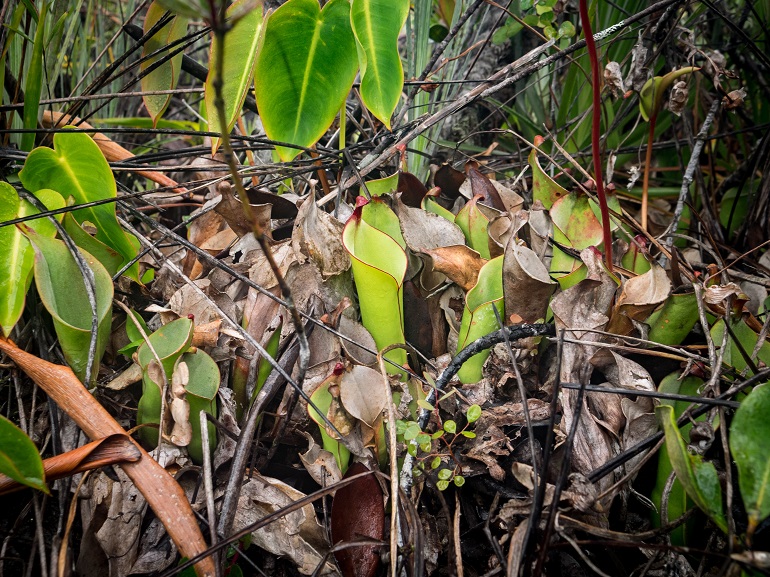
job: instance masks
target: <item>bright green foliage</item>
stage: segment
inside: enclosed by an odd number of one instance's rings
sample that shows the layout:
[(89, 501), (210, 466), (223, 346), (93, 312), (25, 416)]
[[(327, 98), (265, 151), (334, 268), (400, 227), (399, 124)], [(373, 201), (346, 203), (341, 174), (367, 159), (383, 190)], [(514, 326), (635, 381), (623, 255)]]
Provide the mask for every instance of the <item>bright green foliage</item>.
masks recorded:
[(727, 524), (723, 512), (721, 488), (718, 475), (713, 464), (709, 462), (704, 462), (701, 456), (689, 453), (684, 442), (675, 420), (673, 407), (669, 405), (661, 405), (656, 408), (656, 413), (665, 433), (666, 447), (671, 465), (687, 494), (709, 517), (722, 531), (727, 532)]
[[(574, 192), (557, 200), (550, 209), (550, 214), (553, 224), (553, 235), (554, 241), (564, 246), (580, 251), (591, 246), (601, 246), (603, 238), (603, 233), (601, 223), (594, 213), (589, 200), (585, 195)], [(559, 282), (563, 291), (573, 286), (585, 278), (587, 271), (585, 264), (579, 259), (575, 258), (558, 248), (554, 248), (551, 264), (551, 273)]]
[[(175, 366), (179, 358), (189, 347), (192, 340), (193, 330), (193, 322), (186, 318), (181, 318), (165, 325), (150, 335), (148, 339), (159, 359), (167, 382), (170, 384)], [(148, 344), (144, 343), (137, 351), (137, 358), (143, 372), (143, 393), (138, 405), (137, 424), (159, 424), (161, 411), (163, 383), (162, 376), (150, 368), (153, 361), (157, 362), (155, 355)], [(143, 427), (140, 431), (140, 437), (149, 446), (156, 446), (158, 442), (158, 429), (153, 427)]]
[[(231, 132), (253, 80), (259, 38), (263, 20), (261, 2), (255, 5), (249, 0), (237, 0), (227, 9), (228, 17), (241, 14), (225, 35), (224, 44), (224, 61), (222, 94), (225, 106), (225, 119), (222, 123), (217, 114), (215, 104), (214, 78), (215, 66), (218, 61), (217, 54), (219, 48), (216, 39), (212, 43), (209, 59), (210, 69), (205, 85), (205, 95), (206, 111), (209, 122), (209, 130), (215, 132)], [(219, 138), (213, 138), (212, 143), (212, 154), (215, 154), (219, 144)], [(244, 8), (250, 8), (249, 12), (243, 13)]]
[(398, 50), (398, 37), (409, 13), (409, 0), (353, 0), (351, 8), (351, 24), (357, 42), (361, 81), (360, 91), (362, 100), (372, 113), (390, 129), (390, 118), (399, 100), (403, 86), (403, 71)]
[[(53, 136), (54, 148), (38, 147), (29, 154), (19, 175), (22, 183), (27, 190), (35, 192), (45, 188), (59, 192), (66, 201), (71, 196), (77, 204), (116, 197), (116, 184), (108, 163), (96, 144), (87, 134), (59, 132)], [(115, 205), (111, 203), (75, 210), (72, 214), (79, 223), (90, 222), (97, 228), (96, 238), (116, 251), (123, 257), (122, 265), (133, 259), (138, 251), (139, 243), (134, 237), (126, 233), (117, 222)], [(127, 276), (138, 281), (138, 265), (134, 264), (126, 271)]]
[[(149, 91), (172, 90), (176, 87), (181, 73), (182, 51), (159, 65), (141, 79), (141, 87), (143, 92)], [(142, 52), (143, 59), (149, 55), (170, 45), (184, 37), (187, 30), (187, 18), (176, 16), (144, 44)], [(171, 94), (161, 94), (157, 95), (143, 95), (144, 104), (155, 125), (158, 119), (163, 115), (171, 100)], [(145, 17), (144, 26), (145, 35), (166, 13), (166, 8), (157, 2), (153, 2), (148, 9)], [(167, 56), (169, 52), (161, 51), (156, 55), (141, 61), (140, 70), (145, 71)], [(180, 47), (177, 45), (169, 50), (175, 51)]]
[[(331, 124), (344, 102), (355, 78), (358, 66), (355, 41), (350, 25), (350, 5), (348, 0), (330, 0), (321, 11), (317, 0), (289, 0), (269, 16), (266, 22), (262, 44), (257, 56), (255, 75), (255, 93), (263, 124), (269, 138), (306, 147), (312, 146), (324, 133)], [(301, 152), (294, 148), (276, 147), (282, 161), (290, 161)]]
[[(362, 322), (372, 335), (379, 351), (395, 343), (404, 343), (403, 296), (403, 282), (407, 267), (406, 245), (401, 234), (398, 217), (383, 201), (375, 197), (372, 201), (357, 208), (343, 229), (343, 244), (351, 257), (352, 269), (358, 293)], [(394, 349), (385, 355), (400, 366), (406, 363), (406, 352), (402, 349)], [(386, 369), (393, 374), (402, 374), (397, 368), (387, 363)]]
[[(203, 463), (203, 450), (204, 450), (199, 417), (200, 411), (216, 417), (217, 413), (216, 395), (219, 389), (220, 375), (216, 362), (202, 350), (198, 349), (194, 352), (188, 352), (181, 357), (181, 361), (187, 364), (189, 375), (189, 380), (185, 386), (186, 399), (190, 407), (190, 422), (192, 430), (192, 438), (187, 448), (192, 460), (197, 463)], [(209, 444), (208, 451), (213, 452), (216, 446), (216, 428), (212, 423), (207, 421), (208, 436)]]
[[(85, 380), (92, 330), (92, 311), (83, 277), (74, 257), (63, 241), (40, 234), (27, 227), (25, 233), (35, 249), (34, 277), (41, 300), (52, 317), (55, 330), (65, 358), (73, 371), (81, 380)], [(96, 353), (91, 373), (92, 382), (97, 377), (98, 364), (104, 352), (110, 336), (113, 287), (111, 276), (96, 258), (81, 249), (82, 255), (94, 274), (98, 324)]]
[[(0, 268), (3, 272), (0, 276), (0, 328), (5, 336), (9, 336), (11, 331), (20, 318), (24, 308), (26, 294), (31, 283), (34, 261), (34, 250), (27, 239), (16, 226), (0, 227)], [(37, 209), (28, 202), (21, 200), (15, 189), (8, 183), (0, 182), (0, 222), (39, 213)], [(55, 209), (64, 207), (64, 201), (58, 193), (43, 189), (35, 194), (48, 209)], [(25, 222), (28, 226), (40, 234), (50, 238), (55, 237), (56, 229), (48, 219), (39, 219)]]
[[(503, 255), (491, 260), (481, 268), (476, 285), (467, 293), (465, 306), (459, 332), (457, 349), (458, 353), (471, 343), (499, 328), (499, 324), (495, 312), (496, 308), (502, 320), (504, 316), (504, 304), (502, 274)], [(478, 382), (482, 377), (482, 368), (491, 351), (487, 349), (473, 356), (465, 362), (458, 372), (458, 377), (463, 384)]]
[(752, 535), (757, 526), (770, 515), (770, 418), (770, 387), (766, 384), (754, 388), (742, 402), (734, 417), (730, 428), (729, 445), (739, 473), (739, 487), (748, 517), (749, 524), (747, 531), (748, 535)]
[(29, 437), (20, 429), (5, 417), (0, 414), (0, 472), (19, 483), (48, 493), (42, 461), (35, 445)]
[(96, 238), (87, 233), (75, 219), (71, 213), (65, 213), (62, 223), (66, 231), (77, 245), (94, 256), (100, 261), (111, 276), (114, 276), (121, 267), (123, 262), (123, 258), (119, 253)]
[[(556, 201), (568, 194), (567, 190), (562, 187), (543, 171), (538, 159), (537, 149), (533, 148), (529, 156), (529, 163), (532, 170), (532, 192), (534, 201), (540, 201), (547, 210), (551, 208)], [(535, 143), (537, 146), (542, 140), (539, 136)]]

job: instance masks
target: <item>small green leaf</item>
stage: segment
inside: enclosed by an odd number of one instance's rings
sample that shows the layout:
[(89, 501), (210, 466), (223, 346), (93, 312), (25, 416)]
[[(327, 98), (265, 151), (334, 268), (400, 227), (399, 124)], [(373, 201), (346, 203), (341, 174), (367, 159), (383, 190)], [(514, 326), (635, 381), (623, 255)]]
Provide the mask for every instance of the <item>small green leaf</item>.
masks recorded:
[(445, 433), (443, 429), (439, 429), (431, 435), (431, 438), (434, 440), (443, 437), (443, 436)]
[(431, 462), (431, 466), (430, 464), (431, 469), (437, 469), (441, 464), (441, 458), (440, 456), (436, 456)]
[[(265, 131), (270, 139), (308, 147), (316, 143), (329, 127), (345, 101), (357, 73), (358, 65), (355, 39), (350, 24), (350, 0), (331, 0), (321, 10), (317, 0), (289, 0), (269, 16), (264, 26), (264, 38), (258, 52), (255, 73), (255, 94)], [(282, 161), (290, 161), (300, 153), (297, 149), (278, 146), (276, 150)]]
[[(92, 312), (86, 290), (85, 282), (74, 258), (63, 241), (42, 235), (27, 227), (24, 232), (34, 247), (35, 253), (34, 276), (41, 300), (53, 319), (54, 327), (66, 360), (76, 375), (83, 381), (87, 370), (92, 324)], [(109, 274), (93, 256), (81, 250), (84, 258), (94, 274), (98, 325), (95, 365), (92, 369), (92, 380), (97, 379), (98, 365), (110, 337), (113, 284)]]
[[(215, 67), (219, 47), (217, 41), (212, 42), (209, 60), (210, 68), (205, 85), (205, 102), (210, 131), (230, 133), (240, 113), (245, 99), (253, 80), (258, 43), (263, 20), (261, 2), (255, 6), (251, 0), (236, 0), (227, 10), (228, 18), (232, 17), (233, 13), (243, 12), (244, 7), (251, 7), (248, 12), (240, 16), (232, 27), (227, 31), (224, 41), (224, 62), (222, 94), (225, 105), (225, 122), (220, 122), (215, 108), (215, 92), (213, 84), (215, 76)], [(219, 138), (212, 138), (212, 154), (215, 154), (219, 144)]]
[(571, 38), (575, 36), (576, 32), (574, 25), (569, 21), (565, 21), (559, 26), (558, 35), (561, 38)]
[(462, 431), (461, 433), (464, 437), (469, 438), (471, 439), (476, 438), (476, 433), (475, 433), (471, 431)]
[(445, 420), (443, 426), (444, 430), (448, 433), (453, 434), (455, 434), (457, 430), (457, 426), (455, 421), (451, 420)]
[(419, 399), (416, 404), (421, 408), (429, 411), (433, 411), (435, 410), (434, 406), (429, 403), (423, 399)]
[[(54, 149), (39, 146), (29, 154), (19, 177), (25, 188), (33, 193), (42, 189), (54, 189), (66, 200), (71, 196), (77, 204), (117, 197), (116, 184), (109, 165), (97, 145), (86, 133), (57, 132), (53, 137)], [(97, 228), (96, 238), (121, 254), (124, 265), (136, 256), (139, 246), (138, 241), (122, 229), (117, 221), (115, 205), (110, 203), (76, 210), (71, 213), (79, 223), (90, 222)], [(125, 274), (138, 281), (138, 264), (134, 263)]]
[(443, 491), (447, 489), (449, 485), (449, 481), (447, 480), (438, 480), (436, 484), (437, 488), (441, 491)]
[(405, 441), (410, 441), (416, 438), (422, 432), (419, 426), (416, 422), (410, 422), (407, 426), (406, 430), (404, 432), (404, 437)]
[(398, 102), (403, 88), (404, 76), (398, 49), (398, 38), (409, 11), (409, 0), (352, 0), (350, 16), (352, 28), (356, 39), (361, 79), (360, 91), (362, 100), (369, 110), (390, 130), (390, 118)]
[(34, 443), (25, 433), (4, 416), (0, 415), (0, 472), (21, 484), (49, 493), (48, 489), (45, 483), (45, 478), (42, 460)]
[[(457, 353), (476, 340), (492, 332), (498, 328), (498, 323), (494, 309), (496, 308), (502, 320), (504, 315), (502, 271), (503, 259), (502, 255), (491, 260), (482, 267), (476, 284), (467, 294), (464, 310), (458, 337)], [(458, 372), (458, 377), (462, 383), (466, 384), (478, 382), (482, 377), (482, 368), (491, 351), (487, 350), (475, 355), (466, 361)]]
[(422, 447), (422, 446), (427, 444), (430, 445), (431, 441), (431, 437), (428, 433), (420, 432), (416, 437), (415, 439), (416, 443)]
[(452, 475), (452, 470), (448, 469), (443, 469), (438, 472), (438, 478), (441, 480), (448, 480), (452, 478), (453, 474)]
[(420, 444), (420, 448), (424, 453), (428, 453), (432, 450), (432, 445), (430, 441)]
[(705, 512), (709, 517), (722, 531), (727, 532), (727, 523), (724, 517), (720, 482), (713, 463), (703, 461), (702, 456), (689, 454), (676, 423), (673, 406), (667, 405), (659, 405), (655, 410), (664, 430), (666, 441), (666, 447), (671, 465), (686, 492), (699, 508)]
[(472, 404), (468, 409), (466, 413), (466, 418), (468, 423), (472, 423), (476, 421), (481, 417), (482, 411), (481, 407), (477, 404)]
[(750, 536), (759, 524), (770, 515), (770, 418), (770, 386), (764, 384), (754, 388), (751, 392), (741, 403), (734, 417), (730, 428), (729, 445), (738, 469), (740, 490), (749, 520), (748, 532)]
[(458, 487), (462, 487), (465, 483), (465, 479), (463, 476), (459, 475), (455, 475), (453, 479), (454, 484)]
[[(142, 54), (143, 60), (140, 65), (140, 71), (145, 71), (167, 56), (166, 50), (148, 58), (147, 56), (170, 45), (184, 37), (187, 29), (187, 19), (180, 16), (175, 16), (143, 45)], [(183, 54), (180, 52), (170, 59), (165, 61), (141, 78), (141, 87), (143, 92), (167, 90), (174, 90), (179, 80)], [(170, 103), (172, 94), (144, 94), (142, 98), (146, 108), (155, 125)], [(156, 1), (149, 6), (144, 22), (144, 30), (145, 34), (156, 25), (166, 13), (166, 8)], [(180, 47), (176, 45), (169, 50), (175, 51)]]

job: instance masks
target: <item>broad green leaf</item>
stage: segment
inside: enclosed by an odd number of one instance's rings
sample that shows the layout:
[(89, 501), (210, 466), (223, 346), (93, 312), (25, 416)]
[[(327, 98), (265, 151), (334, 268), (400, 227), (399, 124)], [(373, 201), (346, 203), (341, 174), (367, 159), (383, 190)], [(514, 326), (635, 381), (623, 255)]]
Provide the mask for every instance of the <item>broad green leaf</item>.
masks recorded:
[[(41, 300), (53, 319), (54, 327), (66, 360), (79, 379), (84, 380), (87, 368), (92, 324), (92, 314), (85, 283), (74, 257), (63, 241), (39, 234), (27, 227), (25, 233), (35, 249), (34, 277)], [(110, 337), (113, 284), (109, 274), (95, 257), (82, 250), (82, 255), (94, 274), (98, 325), (95, 365), (92, 370), (92, 381), (97, 377), (99, 363)]]
[(723, 512), (721, 489), (719, 478), (713, 463), (703, 461), (702, 456), (690, 454), (687, 449), (674, 417), (674, 408), (669, 405), (661, 405), (656, 408), (656, 413), (665, 433), (666, 449), (673, 469), (686, 492), (699, 508), (705, 512), (709, 517), (722, 531), (727, 532), (727, 524)]
[(161, 6), (166, 10), (178, 15), (193, 19), (197, 19), (204, 20), (210, 18), (210, 4), (205, 0), (156, 0), (155, 3)]
[[(9, 336), (13, 328), (18, 321), (24, 309), (25, 297), (31, 283), (34, 263), (34, 250), (27, 239), (16, 226), (0, 227), (0, 268), (3, 272), (0, 276), (0, 328), (5, 336)], [(29, 203), (20, 199), (15, 189), (8, 183), (0, 182), (0, 222), (39, 213), (37, 209)], [(35, 194), (48, 209), (57, 209), (64, 207), (64, 201), (58, 193), (43, 189)], [(46, 217), (42, 219), (27, 221), (27, 225), (41, 234), (53, 238), (56, 234), (56, 229)]]
[(390, 130), (390, 118), (398, 102), (403, 88), (404, 76), (398, 49), (398, 38), (409, 11), (409, 0), (353, 0), (350, 14), (352, 28), (357, 42), (359, 65), (361, 72), (361, 98), (369, 110)]
[[(359, 196), (359, 204), (343, 230), (343, 245), (350, 254), (353, 274), (358, 294), (362, 323), (370, 331), (379, 351), (395, 343), (404, 343), (403, 294), (403, 282), (407, 267), (407, 257), (398, 219), (394, 212), (378, 197), (374, 197), (370, 203), (362, 204)], [(406, 352), (402, 349), (394, 349), (385, 355), (400, 366), (406, 363)], [(387, 370), (395, 375), (403, 373), (388, 363)]]
[(759, 524), (770, 515), (770, 418), (770, 388), (767, 383), (754, 388), (751, 392), (741, 403), (734, 417), (730, 428), (729, 445), (739, 473), (739, 487), (749, 520), (748, 532), (750, 536)]
[(0, 415), (0, 472), (21, 484), (49, 493), (45, 480), (43, 464), (37, 448), (30, 438), (19, 428), (4, 416)]
[[(329, 127), (345, 101), (358, 69), (355, 40), (350, 25), (350, 0), (330, 0), (321, 11), (317, 0), (289, 0), (269, 16), (264, 26), (264, 37), (258, 53), (255, 74), (255, 94), (265, 131), (269, 138), (305, 147), (314, 145)], [(297, 149), (278, 146), (276, 150), (282, 161), (290, 161), (300, 153)]]
[[(190, 407), (190, 422), (192, 429), (192, 439), (187, 448), (190, 455), (194, 462), (203, 463), (203, 449), (199, 413), (203, 411), (217, 418), (216, 395), (219, 389), (220, 375), (217, 365), (211, 357), (203, 351), (199, 349), (195, 351), (183, 354), (180, 361), (187, 364), (189, 373), (189, 381), (185, 388), (186, 392), (186, 398)], [(209, 445), (209, 451), (213, 452), (216, 446), (216, 429), (214, 425), (207, 421)]]
[[(150, 68), (169, 54), (166, 50), (152, 57), (143, 59), (149, 55), (170, 45), (183, 37), (187, 30), (187, 19), (180, 16), (175, 16), (143, 45), (142, 56), (143, 60), (139, 67), (142, 72)], [(179, 80), (183, 54), (180, 52), (173, 57), (160, 64), (146, 75), (141, 78), (141, 88), (143, 92), (166, 90), (174, 90)], [(155, 125), (166, 109), (171, 100), (172, 94), (158, 94), (152, 95), (146, 94), (142, 96), (145, 106)], [(144, 33), (149, 32), (166, 13), (167, 9), (158, 2), (154, 2), (149, 6), (144, 22)], [(176, 45), (169, 50), (175, 51), (180, 47)]]
[(451, 222), (455, 222), (455, 215), (450, 211), (446, 209), (437, 202), (430, 196), (426, 195), (422, 201), (421, 206), (425, 211), (433, 213), (443, 217)]
[(479, 253), (483, 259), (490, 259), (489, 240), (488, 231), (489, 219), (479, 207), (478, 202), (482, 197), (480, 195), (476, 195), (459, 211), (454, 220), (455, 224), (457, 224), (464, 233), (468, 246)]
[[(43, 52), (45, 41), (46, 18), (48, 10), (48, 2), (43, 1), (37, 21), (37, 27), (29, 63), (25, 73), (23, 120), (23, 128), (31, 130), (37, 129), (38, 111), (42, 87), (42, 80), (44, 64)], [(29, 151), (33, 149), (36, 135), (33, 131), (22, 135), (20, 150)]]
[[(109, 198), (116, 198), (116, 184), (108, 163), (96, 144), (87, 134), (59, 132), (53, 136), (54, 148), (38, 147), (29, 154), (19, 176), (24, 187), (33, 193), (42, 189), (52, 189), (60, 193), (66, 201), (71, 196), (77, 205)], [(96, 238), (118, 252), (123, 258), (122, 266), (135, 257), (139, 247), (138, 241), (122, 229), (117, 221), (115, 205), (111, 203), (76, 210), (71, 213), (79, 223), (90, 222), (97, 228)], [(125, 274), (138, 282), (138, 264), (134, 263)]]
[[(340, 470), (343, 474), (346, 472), (350, 458), (350, 453), (347, 447), (341, 442), (330, 436), (327, 431), (325, 422), (320, 413), (308, 404), (308, 413), (310, 417), (319, 427), (321, 433), (323, 448), (333, 454)], [(337, 380), (336, 375), (331, 375), (314, 391), (310, 398), (314, 405), (327, 416), (333, 399), (329, 389), (330, 385)]]
[(675, 70), (670, 72), (664, 76), (656, 76), (648, 80), (641, 90), (639, 104), (640, 112), (644, 120), (647, 121), (658, 113), (663, 105), (663, 99), (666, 89), (680, 76), (700, 70), (700, 68), (690, 66)]
[[(225, 105), (225, 120), (221, 122), (216, 112), (214, 82), (219, 46), (216, 40), (212, 42), (209, 60), (210, 68), (205, 85), (205, 99), (209, 130), (215, 132), (230, 132), (239, 116), (249, 88), (253, 80), (258, 43), (263, 20), (261, 3), (254, 4), (253, 0), (237, 0), (226, 10), (230, 19), (234, 13), (241, 13), (244, 7), (249, 8), (248, 12), (241, 15), (227, 32), (224, 41), (224, 61), (222, 94)], [(212, 138), (212, 154), (215, 154), (219, 144), (219, 138)]]
[(677, 345), (681, 343), (694, 327), (699, 317), (695, 293), (690, 291), (685, 293), (672, 293), (663, 304), (662, 308), (656, 311), (645, 321), (650, 327), (649, 340), (666, 345)]
[[(161, 393), (163, 386), (162, 378), (154, 377), (151, 365), (156, 360), (152, 348), (160, 360), (167, 382), (171, 383), (174, 368), (178, 359), (190, 347), (194, 327), (192, 321), (186, 318), (180, 318), (165, 325), (150, 335), (148, 339), (152, 349), (146, 342), (140, 346), (137, 352), (137, 358), (143, 372), (143, 393), (138, 405), (137, 424), (156, 424), (160, 423), (161, 401)], [(151, 427), (145, 427), (140, 430), (140, 437), (149, 446), (155, 446), (158, 442), (158, 429)]]
[[(477, 284), (467, 293), (465, 306), (458, 337), (457, 352), (459, 352), (474, 341), (498, 329), (499, 325), (495, 312), (495, 307), (503, 320), (504, 317), (504, 303), (502, 271), (503, 263), (503, 255), (486, 263), (479, 272)], [(473, 356), (465, 362), (458, 372), (458, 377), (462, 383), (466, 384), (478, 382), (482, 377), (482, 367), (491, 352), (487, 349)]]

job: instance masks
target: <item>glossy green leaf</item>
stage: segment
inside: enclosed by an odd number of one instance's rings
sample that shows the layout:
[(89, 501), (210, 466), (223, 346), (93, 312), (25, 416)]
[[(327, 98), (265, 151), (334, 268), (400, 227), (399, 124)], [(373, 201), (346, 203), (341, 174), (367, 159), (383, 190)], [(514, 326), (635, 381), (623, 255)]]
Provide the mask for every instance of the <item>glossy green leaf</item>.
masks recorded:
[(365, 106), (390, 130), (390, 118), (400, 98), (403, 86), (404, 76), (398, 49), (398, 39), (409, 11), (409, 0), (353, 0), (350, 15), (352, 27), (357, 43), (361, 82), (360, 93)]
[[(403, 294), (403, 282), (407, 267), (407, 257), (398, 219), (394, 212), (379, 198), (374, 197), (370, 203), (359, 204), (343, 230), (343, 245), (350, 255), (353, 274), (358, 294), (362, 322), (372, 335), (379, 351), (395, 343), (404, 343)], [(402, 349), (394, 349), (385, 355), (400, 366), (406, 363), (406, 352)], [(403, 373), (388, 363), (387, 370), (395, 375)]]
[[(48, 2), (43, 1), (37, 21), (37, 26), (29, 63), (25, 73), (23, 120), (23, 129), (37, 130), (38, 110), (42, 87), (44, 60), (43, 50), (45, 42), (46, 18), (48, 11)], [(22, 134), (20, 149), (26, 151), (33, 150), (36, 133), (30, 132)]]
[[(23, 312), (26, 294), (31, 283), (34, 263), (34, 250), (27, 239), (16, 226), (0, 227), (0, 268), (3, 272), (0, 276), (0, 328), (5, 336), (8, 336)], [(0, 222), (39, 213), (37, 209), (28, 202), (21, 200), (15, 189), (7, 182), (0, 182)], [(43, 189), (35, 194), (48, 209), (57, 209), (64, 207), (64, 201), (58, 193)], [(43, 219), (27, 221), (27, 225), (42, 235), (53, 238), (56, 234), (56, 229), (48, 219)]]
[(676, 424), (673, 407), (669, 405), (661, 405), (656, 408), (656, 413), (665, 433), (666, 449), (673, 469), (686, 492), (699, 508), (705, 512), (709, 517), (722, 531), (727, 532), (727, 524), (723, 512), (721, 488), (718, 475), (713, 463), (703, 461), (702, 456), (690, 454), (687, 449), (681, 434)]
[(645, 121), (649, 121), (651, 117), (657, 114), (663, 106), (664, 96), (666, 89), (678, 78), (683, 75), (691, 73), (701, 68), (689, 66), (674, 70), (663, 76), (656, 76), (648, 80), (641, 90), (639, 104), (640, 112)]
[[(140, 71), (144, 72), (168, 55), (168, 51), (161, 51), (157, 55), (144, 59), (149, 55), (170, 45), (184, 37), (187, 30), (187, 19), (180, 16), (174, 16), (171, 21), (157, 32), (143, 45), (142, 54), (143, 60), (140, 65)], [(141, 78), (141, 88), (143, 92), (167, 90), (174, 90), (179, 80), (183, 54), (180, 52), (171, 58), (163, 62), (147, 74)], [(155, 125), (170, 103), (172, 94), (144, 94), (142, 97), (146, 108)], [(154, 2), (149, 6), (144, 22), (144, 33), (149, 32), (167, 12), (166, 8), (158, 2)], [(175, 51), (180, 47), (176, 45), (168, 50)]]
[[(41, 300), (52, 317), (55, 330), (65, 358), (75, 374), (83, 381), (87, 369), (92, 323), (92, 312), (87, 293), (85, 282), (74, 258), (63, 241), (39, 234), (27, 227), (25, 233), (35, 249), (34, 277)], [(99, 363), (110, 337), (113, 285), (111, 277), (97, 259), (81, 249), (82, 254), (94, 275), (98, 322), (95, 363), (91, 373), (93, 381), (97, 376)]]
[[(567, 195), (569, 193), (545, 173), (540, 164), (538, 158), (537, 151), (534, 147), (529, 155), (529, 163), (532, 170), (532, 192), (534, 201), (540, 200), (546, 210), (549, 210), (557, 200)], [(539, 136), (534, 144), (543, 143)]]
[[(340, 470), (344, 474), (347, 470), (350, 459), (350, 452), (344, 444), (331, 436), (327, 431), (325, 422), (320, 413), (308, 405), (308, 413), (310, 417), (319, 427), (322, 438), (323, 449), (333, 454)], [(320, 384), (310, 397), (313, 403), (319, 410), (324, 412), (324, 415), (328, 414), (333, 398), (328, 389), (336, 377), (333, 375)]]
[[(476, 340), (498, 329), (499, 325), (495, 313), (496, 307), (501, 319), (504, 319), (504, 303), (502, 271), (503, 263), (503, 255), (491, 260), (483, 266), (479, 272), (477, 284), (467, 293), (465, 306), (459, 332), (457, 349), (458, 353), (464, 348)], [(478, 382), (482, 377), (482, 368), (490, 353), (488, 349), (475, 355), (466, 361), (458, 372), (458, 377), (462, 383), (466, 384)]]
[(464, 233), (468, 246), (479, 253), (483, 259), (490, 259), (489, 240), (488, 231), (489, 219), (479, 206), (477, 202), (481, 199), (481, 195), (476, 195), (459, 211), (455, 218), (455, 222)]
[[(225, 105), (225, 122), (220, 121), (215, 106), (214, 67), (218, 59), (219, 46), (215, 39), (212, 43), (209, 59), (210, 68), (205, 85), (205, 99), (209, 130), (218, 133), (231, 131), (241, 111), (245, 98), (253, 80), (258, 43), (263, 20), (261, 3), (256, 4), (251, 0), (237, 0), (227, 9), (228, 19), (234, 14), (241, 14), (226, 34), (224, 40), (224, 61), (222, 94)], [(212, 138), (212, 154), (215, 154), (219, 144), (219, 138)]]
[[(171, 382), (173, 371), (177, 361), (191, 345), (194, 326), (189, 318), (180, 318), (163, 326), (149, 336), (148, 340), (160, 360), (167, 382)], [(143, 372), (143, 394), (138, 403), (137, 424), (159, 424), (162, 401), (161, 393), (163, 386), (162, 379), (154, 380), (150, 366), (156, 359), (150, 347), (146, 342), (137, 349), (137, 358)], [(140, 430), (140, 437), (149, 446), (156, 446), (158, 442), (158, 429), (154, 427), (145, 427)]]
[[(192, 429), (192, 439), (187, 448), (192, 460), (196, 463), (203, 463), (203, 442), (201, 432), (199, 413), (202, 411), (217, 418), (217, 410), (216, 397), (220, 383), (220, 373), (216, 363), (207, 353), (199, 349), (194, 352), (189, 352), (182, 355), (180, 362), (186, 363), (189, 371), (189, 381), (185, 387), (187, 400), (190, 407), (190, 422)], [(207, 421), (209, 445), (208, 450), (213, 453), (216, 446), (216, 428), (211, 422)]]
[[(19, 175), (22, 183), (27, 190), (34, 192), (43, 189), (52, 189), (60, 193), (66, 201), (71, 196), (77, 204), (116, 197), (116, 184), (108, 163), (96, 144), (87, 134), (59, 132), (53, 136), (54, 148), (38, 147), (29, 154)], [(137, 240), (122, 229), (117, 221), (115, 205), (110, 203), (72, 211), (73, 216), (79, 223), (90, 222), (97, 228), (96, 238), (122, 255), (123, 259), (122, 265), (134, 258), (138, 252), (139, 244)], [(125, 274), (138, 281), (138, 264), (134, 264)]]
[[(330, 0), (321, 11), (317, 0), (289, 0), (269, 16), (264, 26), (264, 37), (258, 53), (255, 74), (255, 93), (265, 131), (269, 138), (305, 147), (314, 145), (329, 127), (345, 101), (358, 69), (355, 40), (350, 25), (350, 0)], [(290, 161), (300, 153), (296, 148), (276, 147), (281, 160)]]
[(748, 517), (748, 534), (751, 535), (759, 524), (770, 515), (770, 418), (770, 388), (767, 383), (754, 388), (741, 403), (730, 426), (729, 443), (733, 458), (736, 463), (739, 475), (738, 479), (741, 494)]
[(19, 428), (4, 416), (0, 415), (0, 472), (19, 483), (49, 493), (46, 485), (43, 464), (37, 448), (31, 439)]
[(666, 345), (679, 345), (691, 331), (698, 320), (697, 300), (694, 291), (685, 293), (672, 293), (664, 302), (662, 307), (651, 315), (646, 322), (650, 327), (649, 340)]

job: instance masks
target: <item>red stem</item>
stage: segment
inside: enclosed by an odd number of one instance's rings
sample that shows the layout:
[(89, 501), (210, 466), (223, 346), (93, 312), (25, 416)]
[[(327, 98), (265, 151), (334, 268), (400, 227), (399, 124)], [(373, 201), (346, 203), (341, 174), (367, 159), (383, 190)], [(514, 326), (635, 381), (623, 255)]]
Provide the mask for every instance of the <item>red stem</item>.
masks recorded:
[(611, 273), (613, 269), (612, 258), (612, 244), (609, 211), (603, 183), (602, 170), (602, 162), (600, 145), (601, 131), (600, 127), (601, 95), (600, 69), (596, 47), (594, 40), (588, 12), (587, 0), (579, 0), (579, 13), (586, 41), (587, 49), (591, 65), (593, 102), (592, 111), (592, 152), (597, 193), (602, 218), (603, 238), (606, 266)]

